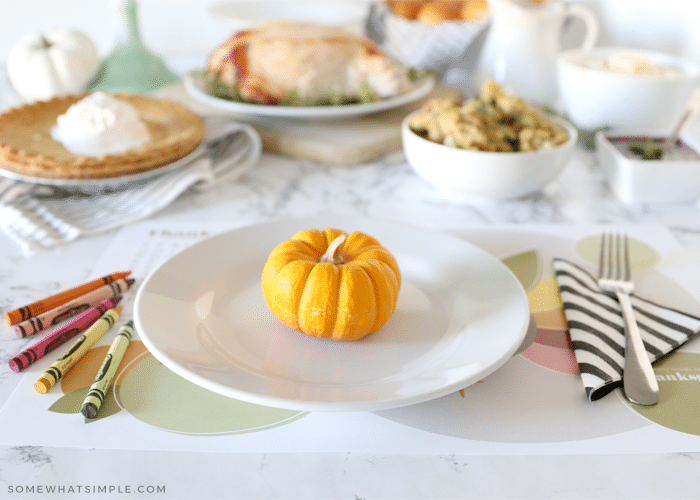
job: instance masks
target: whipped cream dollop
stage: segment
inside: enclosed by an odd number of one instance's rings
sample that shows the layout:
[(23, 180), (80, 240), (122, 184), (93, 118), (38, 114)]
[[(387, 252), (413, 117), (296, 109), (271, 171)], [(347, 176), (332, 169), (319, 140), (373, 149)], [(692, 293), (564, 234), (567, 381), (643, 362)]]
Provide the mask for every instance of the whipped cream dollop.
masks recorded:
[(149, 140), (150, 136), (146, 124), (142, 121), (136, 108), (127, 102), (104, 92), (95, 92), (75, 103), (67, 109), (65, 113), (59, 116), (56, 123), (51, 129), (51, 135), (54, 140), (60, 143), (69, 151), (75, 154), (87, 156), (99, 156), (111, 154), (118, 154), (143, 145)]
[(595, 69), (603, 70), (625, 75), (637, 75), (658, 78), (676, 78), (682, 76), (682, 72), (675, 68), (653, 62), (642, 54), (632, 51), (622, 51), (611, 56), (604, 61), (596, 61), (590, 65)]

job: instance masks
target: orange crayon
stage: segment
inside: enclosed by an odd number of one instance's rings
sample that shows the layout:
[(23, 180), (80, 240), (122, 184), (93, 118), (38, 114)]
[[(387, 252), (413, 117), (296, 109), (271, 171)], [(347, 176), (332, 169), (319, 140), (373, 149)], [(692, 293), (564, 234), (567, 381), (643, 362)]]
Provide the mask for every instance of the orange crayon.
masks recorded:
[(46, 312), (14, 325), (15, 330), (19, 337), (26, 337), (37, 333), (45, 329), (62, 322), (92, 307), (96, 306), (103, 300), (116, 297), (127, 291), (136, 280), (128, 278), (126, 279), (121, 279), (92, 291)]
[(28, 319), (60, 306), (72, 300), (103, 286), (127, 277), (131, 271), (114, 273), (64, 291), (28, 305), (4, 313), (5, 320), (8, 325), (12, 325)]

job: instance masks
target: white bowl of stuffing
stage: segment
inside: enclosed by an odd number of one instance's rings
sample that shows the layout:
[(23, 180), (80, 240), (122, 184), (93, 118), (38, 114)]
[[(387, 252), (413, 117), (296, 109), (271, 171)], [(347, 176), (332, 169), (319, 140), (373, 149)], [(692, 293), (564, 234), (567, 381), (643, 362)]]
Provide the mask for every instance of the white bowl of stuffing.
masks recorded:
[(481, 94), (460, 103), (450, 99), (431, 99), (422, 108), (406, 117), (402, 124), (403, 147), (408, 163), (417, 174), (432, 185), (442, 196), (453, 201), (469, 201), (483, 199), (505, 199), (519, 197), (537, 192), (553, 180), (563, 170), (573, 151), (577, 140), (577, 130), (563, 119), (543, 113), (517, 97), (507, 93), (495, 82), (489, 81), (484, 84)]

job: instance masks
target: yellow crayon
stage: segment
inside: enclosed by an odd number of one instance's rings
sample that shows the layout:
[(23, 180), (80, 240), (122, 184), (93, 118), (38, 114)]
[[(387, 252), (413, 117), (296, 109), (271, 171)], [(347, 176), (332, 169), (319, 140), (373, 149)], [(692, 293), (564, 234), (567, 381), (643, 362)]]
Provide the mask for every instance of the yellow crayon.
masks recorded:
[(94, 343), (101, 338), (118, 319), (121, 311), (123, 307), (119, 306), (105, 312), (94, 324), (83, 333), (65, 354), (49, 367), (34, 384), (35, 389), (41, 393), (45, 393), (52, 388), (71, 367), (84, 356)]
[(131, 320), (121, 327), (110, 348), (100, 368), (97, 373), (96, 377), (87, 394), (81, 407), (81, 412), (85, 418), (95, 418), (106, 396), (108, 390), (126, 351), (130, 343), (131, 338), (134, 332), (134, 322)]

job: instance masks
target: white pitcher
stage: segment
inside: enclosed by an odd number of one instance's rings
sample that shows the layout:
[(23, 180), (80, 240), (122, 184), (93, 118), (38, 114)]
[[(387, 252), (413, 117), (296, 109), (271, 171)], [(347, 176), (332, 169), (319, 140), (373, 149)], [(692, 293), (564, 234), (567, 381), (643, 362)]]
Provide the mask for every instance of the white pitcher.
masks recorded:
[(589, 9), (579, 4), (568, 4), (558, 0), (552, 0), (540, 4), (525, 0), (487, 0), (490, 10), (490, 26), (476, 70), (474, 82), (478, 91), (485, 80), (492, 78), (504, 87), (504, 89), (531, 103), (552, 106), (557, 106), (556, 58), (561, 49), (561, 41), (564, 23), (569, 18), (577, 18), (583, 21), (585, 28), (585, 35), (581, 46), (586, 49), (592, 48), (598, 38), (599, 24), (596, 15)]

